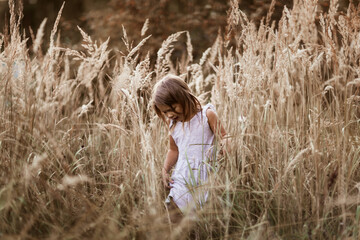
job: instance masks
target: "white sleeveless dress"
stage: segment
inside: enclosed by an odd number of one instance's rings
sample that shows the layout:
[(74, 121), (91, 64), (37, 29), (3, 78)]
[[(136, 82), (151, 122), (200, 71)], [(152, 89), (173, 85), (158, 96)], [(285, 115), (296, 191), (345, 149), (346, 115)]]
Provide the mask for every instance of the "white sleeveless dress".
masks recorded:
[[(214, 139), (214, 135), (208, 123), (206, 112), (209, 108), (215, 112), (214, 106), (210, 104), (206, 104), (189, 122), (177, 122), (172, 131), (171, 134), (178, 148), (179, 153), (177, 162), (171, 177), (174, 182), (168, 196), (165, 202), (170, 202), (170, 196), (182, 212), (184, 212), (188, 209), (193, 209), (197, 206), (201, 206), (207, 199), (207, 190), (202, 187), (207, 181), (207, 171), (212, 153), (212, 149), (211, 149)], [(170, 128), (172, 127), (173, 123), (171, 120), (170, 124)]]

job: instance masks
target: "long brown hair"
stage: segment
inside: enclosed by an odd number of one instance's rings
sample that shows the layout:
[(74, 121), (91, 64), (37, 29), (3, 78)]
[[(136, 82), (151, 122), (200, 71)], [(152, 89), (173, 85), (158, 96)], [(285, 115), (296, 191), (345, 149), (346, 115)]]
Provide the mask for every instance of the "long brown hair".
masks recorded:
[(166, 123), (166, 120), (164, 115), (156, 105), (164, 105), (169, 106), (174, 111), (172, 105), (177, 103), (181, 105), (183, 109), (184, 119), (189, 121), (191, 114), (200, 110), (201, 110), (201, 105), (198, 99), (192, 94), (190, 89), (186, 83), (180, 77), (170, 74), (166, 76), (155, 85), (152, 96), (152, 101), (153, 107), (157, 115)]

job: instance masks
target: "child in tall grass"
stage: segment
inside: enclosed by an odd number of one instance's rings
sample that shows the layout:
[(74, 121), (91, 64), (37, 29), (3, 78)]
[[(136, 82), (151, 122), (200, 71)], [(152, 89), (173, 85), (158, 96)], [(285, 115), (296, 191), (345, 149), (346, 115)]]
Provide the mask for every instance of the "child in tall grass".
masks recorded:
[[(172, 75), (168, 75), (156, 84), (153, 93), (153, 106), (157, 115), (165, 122), (166, 122), (170, 132), (170, 144), (162, 170), (162, 178), (164, 187), (171, 190), (166, 200), (172, 222), (177, 222), (185, 212), (203, 204), (207, 198), (207, 190), (205, 184), (207, 180), (207, 167), (209, 162), (214, 154), (212, 150), (215, 137), (219, 135), (222, 140), (225, 137), (226, 133), (219, 121), (213, 105), (209, 104), (202, 107), (198, 99), (194, 96), (186, 83), (179, 77)], [(175, 167), (170, 179), (169, 173), (175, 165)]]

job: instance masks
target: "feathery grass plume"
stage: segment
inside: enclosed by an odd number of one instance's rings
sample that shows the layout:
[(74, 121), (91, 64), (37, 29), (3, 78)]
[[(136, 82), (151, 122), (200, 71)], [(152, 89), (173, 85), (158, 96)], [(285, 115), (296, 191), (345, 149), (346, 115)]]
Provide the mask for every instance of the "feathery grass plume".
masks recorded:
[(22, 24), (21, 23), (21, 19), (22, 20), (24, 16), (23, 11), (24, 10), (23, 1), (17, 1), (17, 9), (18, 21), (18, 25)]
[(330, 2), (329, 11), (328, 11), (331, 22), (335, 23), (336, 24), (337, 20), (336, 22), (335, 16), (338, 15), (338, 9), (339, 5), (338, 0), (331, 0)]
[(79, 108), (77, 112), (79, 112), (77, 116), (79, 118), (83, 116), (84, 115), (86, 115), (93, 106), (92, 107), (93, 100), (89, 101), (85, 106), (85, 104), (81, 106), (80, 110)]
[(128, 51), (130, 52), (130, 50), (132, 47), (130, 43), (129, 42), (129, 41), (125, 27), (122, 25), (123, 36), (122, 39)]
[(111, 81), (112, 89), (110, 97), (111, 102), (115, 109), (116, 108), (120, 108), (122, 102), (124, 101), (123, 96), (124, 92), (123, 90), (124, 88), (128, 92), (127, 87), (131, 84), (128, 77), (131, 74), (131, 70), (128, 65), (124, 65), (122, 69), (120, 74), (114, 77), (115, 78)]
[[(83, 31), (79, 26), (78, 28), (85, 42), (81, 45), (88, 51), (85, 53), (69, 49), (55, 48), (66, 51), (66, 55), (71, 56), (75, 56), (75, 60), (81, 60), (77, 71), (76, 79), (77, 85), (75, 89), (78, 93), (82, 94), (82, 87), (85, 87), (86, 91), (86, 99), (79, 99), (77, 95), (72, 96), (72, 102), (85, 101), (89, 101), (93, 100), (96, 105), (98, 102), (97, 97), (102, 97), (96, 95), (95, 90), (93, 87), (93, 80), (100, 76), (102, 71), (108, 64), (108, 57), (111, 50), (107, 50), (109, 38), (103, 43), (98, 46), (97, 41), (93, 42), (90, 36)], [(101, 84), (102, 79), (98, 79), (98, 84)]]
[(65, 175), (62, 180), (61, 184), (60, 184), (56, 187), (60, 190), (65, 190), (70, 187), (77, 186), (75, 185), (81, 184), (86, 182), (90, 182), (92, 181), (88, 176), (84, 175), (79, 175), (73, 176)]
[(270, 25), (270, 21), (275, 9), (276, 1), (277, 0), (272, 0), (267, 14), (266, 17), (266, 25)]
[(56, 47), (55, 49), (59, 51), (65, 51), (65, 55), (68, 56), (73, 56), (74, 58), (74, 60), (83, 61), (85, 61), (86, 57), (86, 54), (80, 51), (78, 51), (67, 48)]
[(190, 72), (191, 76), (191, 81), (189, 85), (189, 87), (193, 87), (194, 84), (195, 86), (195, 90), (194, 92), (196, 95), (197, 96), (206, 92), (205, 89), (205, 85), (204, 78), (201, 66), (198, 64), (192, 64), (192, 65), (188, 67), (188, 72)]
[(93, 45), (93, 42), (90, 36), (86, 33), (78, 26), (77, 27), (81, 34), (83, 38), (84, 44), (83, 42), (82, 47), (86, 49), (87, 51), (88, 49), (88, 53), (91, 54), (95, 51), (95, 49)]
[(56, 19), (52, 31), (51, 29), (50, 39), (50, 43), (49, 47), (48, 52), (50, 59), (53, 59), (54, 55), (54, 46), (55, 48), (54, 41), (55, 35), (57, 31), (58, 25), (59, 24), (63, 9), (65, 5), (65, 3), (64, 1), (59, 11)]
[(199, 65), (202, 66), (204, 65), (207, 60), (209, 54), (212, 48), (210, 48), (206, 49), (203, 53), (202, 56), (199, 61)]
[[(57, 31), (57, 29), (63, 9), (65, 2), (60, 9), (56, 19), (52, 30), (50, 36), (50, 40), (49, 47), (43, 60), (39, 62), (39, 71), (41, 75), (41, 80), (36, 82), (36, 92), (38, 97), (47, 102), (49, 102), (49, 105), (45, 104), (41, 105), (41, 109), (47, 112), (49, 109), (45, 106), (50, 106), (54, 104), (52, 96), (53, 94), (53, 89), (56, 88), (56, 69), (58, 68), (59, 60), (60, 53), (56, 49), (55, 35)], [(59, 38), (56, 39), (57, 43), (59, 43)], [(38, 47), (40, 48), (40, 44)]]
[(297, 164), (303, 159), (303, 155), (308, 153), (311, 149), (310, 148), (306, 148), (297, 153), (297, 155), (291, 160), (289, 162), (287, 166), (285, 171), (284, 176), (287, 176), (288, 172), (293, 171)]
[(135, 53), (139, 51), (139, 50), (146, 42), (151, 36), (150, 34), (149, 36), (148, 36), (140, 41), (140, 42), (136, 47), (132, 48), (128, 55), (127, 54), (127, 58), (130, 58), (128, 59), (132, 58), (132, 57)]
[(149, 25), (149, 19), (146, 19), (141, 30), (141, 36), (143, 37), (146, 33), (148, 29)]
[(173, 34), (168, 37), (165, 41), (164, 40), (161, 47), (158, 51), (157, 54), (157, 58), (155, 67), (155, 71), (157, 79), (160, 79), (169, 72), (169, 70), (172, 66), (172, 64), (170, 58), (171, 55), (173, 50), (173, 46), (172, 44), (177, 41), (177, 40), (181, 34), (185, 33), (185, 31), (181, 31)]
[(227, 39), (230, 39), (232, 34), (235, 30), (239, 24), (239, 22), (241, 19), (241, 17), (239, 7), (239, 1), (237, 0), (231, 0), (230, 3), (230, 10), (228, 14), (227, 21)]
[(191, 43), (191, 39), (190, 34), (187, 30), (186, 32), (187, 39), (186, 43), (187, 49), (188, 58), (188, 62), (191, 63), (193, 61), (193, 57), (192, 53), (193, 51), (193, 47)]
[(150, 57), (148, 53), (144, 60), (139, 63), (136, 67), (134, 73), (134, 78), (139, 80), (137, 80), (139, 84), (137, 87), (137, 91), (139, 89), (141, 89), (145, 90), (151, 87), (151, 78), (153, 74), (153, 72), (150, 66)]
[(15, 5), (15, 4), (14, 0), (9, 0), (8, 2), (10, 14), (10, 35), (13, 37), (14, 34), (19, 34), (18, 32), (18, 28), (16, 20)]
[(25, 166), (24, 173), (25, 183), (28, 185), (32, 177), (34, 177), (34, 174), (39, 174), (39, 171), (41, 171), (42, 165), (43, 163), (48, 157), (46, 153), (44, 153), (40, 155), (34, 155), (33, 162), (32, 161), (31, 165)]

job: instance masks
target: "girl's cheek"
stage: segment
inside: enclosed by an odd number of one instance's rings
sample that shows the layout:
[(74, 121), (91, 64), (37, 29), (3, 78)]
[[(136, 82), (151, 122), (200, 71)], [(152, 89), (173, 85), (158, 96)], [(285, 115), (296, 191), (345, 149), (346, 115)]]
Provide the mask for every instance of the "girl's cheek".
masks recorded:
[(178, 113), (182, 113), (183, 112), (181, 107), (179, 106), (175, 108), (175, 111)]

